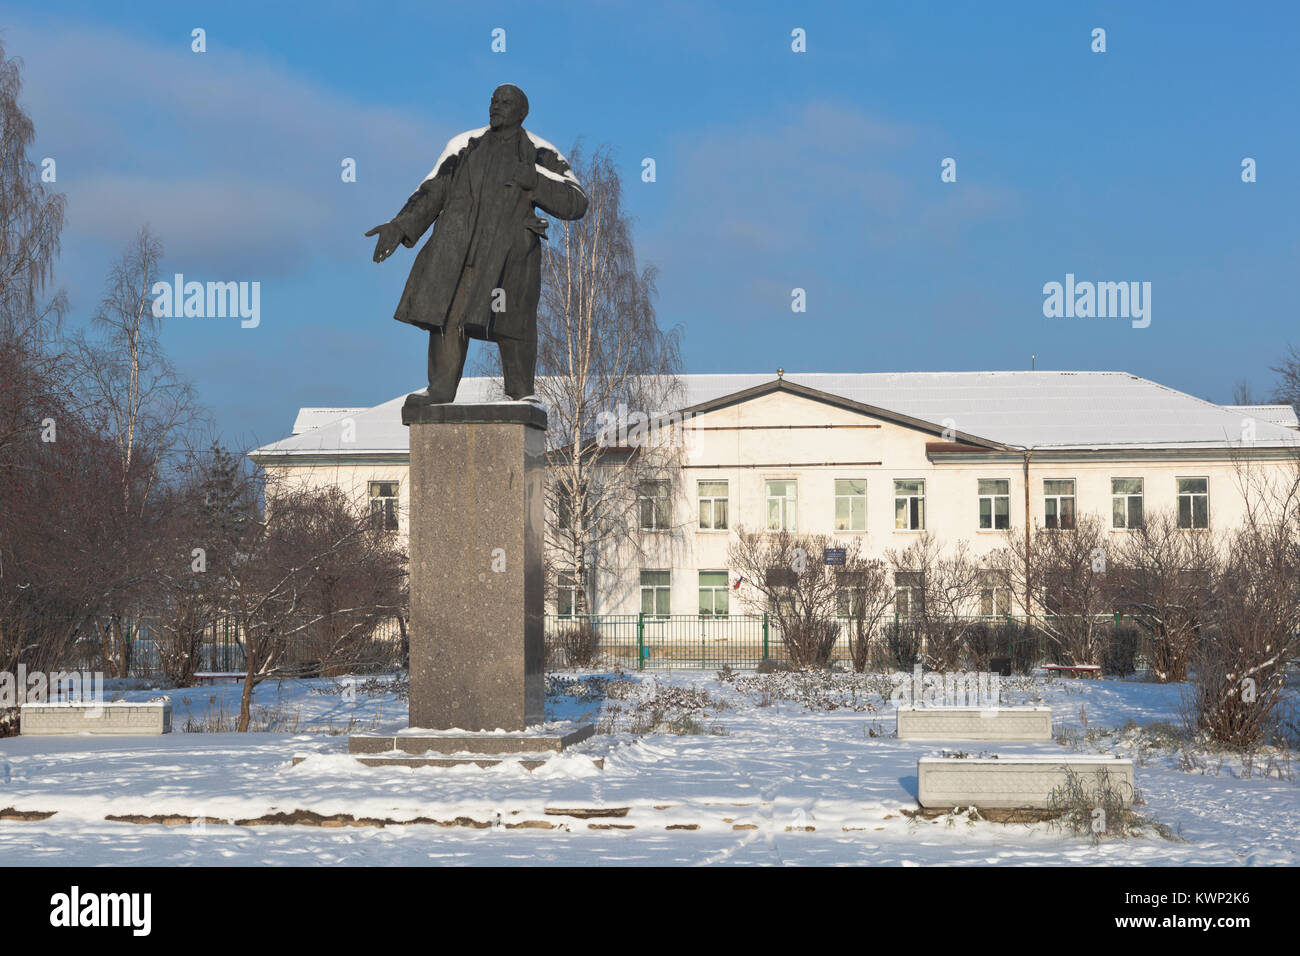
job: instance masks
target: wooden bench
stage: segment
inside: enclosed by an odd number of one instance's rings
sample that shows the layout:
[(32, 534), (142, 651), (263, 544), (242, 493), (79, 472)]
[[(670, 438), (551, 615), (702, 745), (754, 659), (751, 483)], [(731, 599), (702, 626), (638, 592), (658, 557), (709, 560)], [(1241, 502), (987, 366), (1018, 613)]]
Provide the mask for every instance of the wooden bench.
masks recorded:
[(1086, 665), (1043, 665), (1042, 669), (1050, 673), (1066, 674), (1072, 677), (1098, 678), (1102, 672), (1100, 665)]
[(196, 681), (201, 684), (205, 682), (214, 684), (219, 680), (228, 679), (237, 682), (243, 682), (247, 676), (246, 672), (196, 672), (193, 676)]

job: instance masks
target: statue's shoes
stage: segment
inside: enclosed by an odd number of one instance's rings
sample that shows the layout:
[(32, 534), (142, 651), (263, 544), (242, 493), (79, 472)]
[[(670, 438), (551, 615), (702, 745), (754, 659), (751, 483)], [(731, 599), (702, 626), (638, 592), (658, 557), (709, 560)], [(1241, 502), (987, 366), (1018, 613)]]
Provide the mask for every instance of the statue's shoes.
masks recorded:
[(404, 403), (405, 407), (419, 407), (437, 404), (446, 404), (444, 403), (435, 401), (429, 394), (428, 390), (425, 389), (408, 395)]
[(529, 394), (515, 401), (519, 403), (527, 403), (535, 406), (539, 408), (544, 408), (544, 404), (540, 397), (534, 394)]

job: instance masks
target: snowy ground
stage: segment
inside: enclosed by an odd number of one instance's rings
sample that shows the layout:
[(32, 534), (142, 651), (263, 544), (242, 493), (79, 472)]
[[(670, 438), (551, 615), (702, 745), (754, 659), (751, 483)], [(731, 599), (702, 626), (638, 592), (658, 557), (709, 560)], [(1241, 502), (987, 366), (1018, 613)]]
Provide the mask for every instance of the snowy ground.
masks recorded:
[[(1143, 814), (1181, 833), (1182, 842), (1148, 835), (1093, 843), (1045, 824), (1000, 824), (958, 816), (915, 821), (902, 813), (916, 809), (916, 759), (943, 749), (994, 750), (989, 744), (899, 742), (881, 675), (821, 677), (782, 674), (720, 681), (715, 674), (679, 674), (553, 679), (548, 719), (600, 718), (606, 731), (531, 774), (516, 767), (364, 768), (345, 755), (347, 731), (395, 729), (405, 721), (405, 701), (390, 688), (359, 683), (354, 701), (330, 680), (263, 685), (256, 694), (262, 733), (182, 732), (187, 725), (220, 728), (237, 712), (239, 687), (125, 692), (126, 699), (173, 698), (175, 734), (152, 738), (12, 738), (0, 740), (0, 810), (56, 812), (44, 821), (0, 820), (0, 863), (13, 865), (184, 864), (690, 864), (711, 863), (927, 865), (933, 864), (1282, 865), (1300, 864), (1300, 779), (1280, 754), (1250, 766), (1181, 744), (1160, 730), (1159, 721), (1177, 725), (1182, 688), (1129, 681), (1021, 679), (1005, 689), (1003, 702), (1051, 705), (1061, 739), (1040, 744), (996, 745), (999, 753), (1056, 753), (1071, 747), (1135, 757)], [(106, 815), (251, 819), (295, 811), (422, 823), (376, 826), (136, 824), (106, 821)], [(1120, 730), (1131, 721), (1155, 731)], [(295, 753), (311, 757), (293, 767)]]

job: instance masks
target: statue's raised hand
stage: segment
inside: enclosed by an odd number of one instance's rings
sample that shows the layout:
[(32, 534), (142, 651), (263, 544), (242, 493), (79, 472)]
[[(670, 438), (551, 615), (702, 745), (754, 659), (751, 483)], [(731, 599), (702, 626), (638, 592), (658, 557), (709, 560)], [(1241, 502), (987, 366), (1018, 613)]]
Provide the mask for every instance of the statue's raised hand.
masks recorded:
[(373, 262), (380, 263), (391, 255), (404, 238), (404, 234), (401, 228), (391, 221), (375, 227), (365, 233), (365, 237), (378, 236), (373, 257)]

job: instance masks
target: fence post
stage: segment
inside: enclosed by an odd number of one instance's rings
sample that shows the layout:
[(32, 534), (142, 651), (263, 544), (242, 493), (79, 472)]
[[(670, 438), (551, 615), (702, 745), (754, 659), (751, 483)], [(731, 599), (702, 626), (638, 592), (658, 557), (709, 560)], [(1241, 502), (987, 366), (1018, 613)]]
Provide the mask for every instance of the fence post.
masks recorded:
[(637, 622), (637, 670), (644, 670), (645, 649), (644, 651), (644, 621), (645, 613), (643, 611), (638, 613)]
[(764, 611), (762, 622), (762, 628), (763, 646), (762, 659), (767, 660), (769, 656), (769, 620), (768, 613)]

